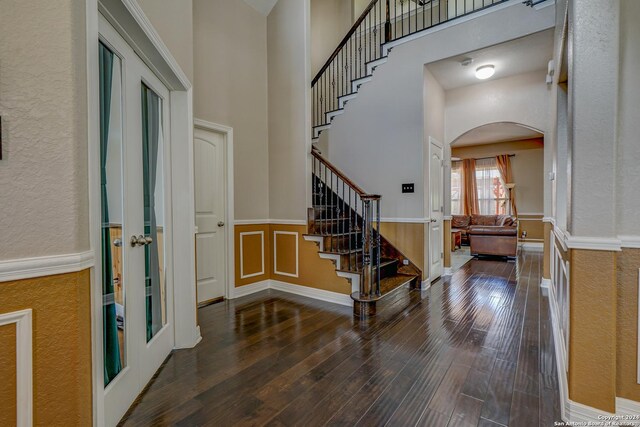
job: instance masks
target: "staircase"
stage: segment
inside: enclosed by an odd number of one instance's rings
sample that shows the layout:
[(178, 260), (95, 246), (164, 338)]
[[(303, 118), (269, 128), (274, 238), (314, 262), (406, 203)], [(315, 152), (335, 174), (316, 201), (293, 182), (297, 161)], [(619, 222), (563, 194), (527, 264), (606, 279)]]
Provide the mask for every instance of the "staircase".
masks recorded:
[(314, 149), (312, 153), (313, 159), (313, 207), (308, 210), (308, 233), (303, 237), (318, 244), (320, 256), (333, 261), (338, 275), (349, 280), (352, 286), (351, 297), (354, 301), (354, 313), (357, 317), (364, 318), (375, 315), (378, 301), (401, 288), (419, 288), (421, 284), (422, 271), (380, 234), (380, 196), (368, 194), (345, 176)]
[[(322, 132), (329, 129), (334, 118), (344, 113), (347, 103), (356, 98), (361, 87), (371, 80), (375, 69), (386, 62), (389, 54), (395, 46), (421, 36), (426, 30), (512, 0), (372, 0), (312, 81), (312, 119), (313, 205), (308, 214), (308, 234), (303, 237), (318, 244), (320, 256), (333, 261), (338, 275), (349, 280), (352, 287), (351, 297), (354, 301), (354, 314), (362, 319), (375, 314), (378, 302), (399, 289), (421, 287), (422, 271), (380, 234), (380, 196), (366, 193), (323, 157), (316, 146)], [(525, 4), (532, 5), (543, 0), (526, 0)]]
[[(347, 103), (356, 98), (362, 85), (370, 81), (376, 68), (387, 62), (388, 56), (393, 47), (417, 37), (425, 31), (446, 23), (506, 2), (511, 0), (372, 0), (322, 67), (312, 81), (312, 142), (317, 143), (322, 132), (329, 129), (334, 118), (344, 113)], [(536, 4), (544, 0), (526, 0), (525, 4), (531, 3)]]

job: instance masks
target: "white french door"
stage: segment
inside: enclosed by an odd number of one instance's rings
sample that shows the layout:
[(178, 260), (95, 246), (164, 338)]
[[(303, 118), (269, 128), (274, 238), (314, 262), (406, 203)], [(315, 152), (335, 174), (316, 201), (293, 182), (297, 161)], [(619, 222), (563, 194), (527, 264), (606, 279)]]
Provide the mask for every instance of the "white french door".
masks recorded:
[(169, 91), (108, 22), (100, 15), (100, 82), (102, 245), (104, 397), (105, 426), (116, 425), (172, 349), (174, 344), (173, 317), (173, 284), (171, 278), (171, 237), (169, 154)]
[(429, 187), (430, 211), (429, 243), (430, 249), (429, 253), (430, 261), (430, 278), (432, 281), (443, 275), (443, 187), (443, 145), (432, 137), (429, 137), (430, 162), (429, 165), (430, 173)]

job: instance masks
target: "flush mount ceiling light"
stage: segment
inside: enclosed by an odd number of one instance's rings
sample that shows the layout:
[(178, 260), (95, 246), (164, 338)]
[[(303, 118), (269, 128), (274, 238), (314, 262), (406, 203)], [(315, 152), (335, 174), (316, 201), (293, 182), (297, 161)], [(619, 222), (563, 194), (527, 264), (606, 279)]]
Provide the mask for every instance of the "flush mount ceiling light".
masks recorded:
[(492, 65), (486, 65), (484, 66), (478, 67), (475, 74), (476, 78), (480, 79), (482, 80), (487, 79), (494, 75), (495, 71), (495, 67)]

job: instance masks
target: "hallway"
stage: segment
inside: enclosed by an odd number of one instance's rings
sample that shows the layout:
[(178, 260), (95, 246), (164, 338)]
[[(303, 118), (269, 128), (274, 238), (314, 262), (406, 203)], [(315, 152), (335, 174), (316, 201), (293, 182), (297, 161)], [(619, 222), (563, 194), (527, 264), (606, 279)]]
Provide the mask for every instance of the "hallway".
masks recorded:
[(471, 260), (453, 275), (435, 283), (430, 290), (423, 292), (401, 290), (366, 326), (354, 320), (349, 308), (271, 290), (199, 309), (198, 314), (204, 340), (194, 349), (174, 352), (121, 425), (181, 425), (328, 425), (453, 426), (548, 426), (560, 420), (557, 379), (547, 298), (541, 294), (539, 286), (542, 263), (542, 253), (523, 252), (516, 263), (490, 260)]

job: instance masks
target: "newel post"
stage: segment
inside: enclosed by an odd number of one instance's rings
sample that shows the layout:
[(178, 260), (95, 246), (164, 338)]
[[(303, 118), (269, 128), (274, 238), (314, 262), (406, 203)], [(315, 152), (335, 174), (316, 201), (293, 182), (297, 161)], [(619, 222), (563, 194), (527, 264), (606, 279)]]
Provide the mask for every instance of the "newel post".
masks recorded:
[(385, 32), (385, 42), (387, 42), (391, 41), (391, 30), (390, 9), (390, 0), (385, 0), (386, 4), (386, 11)]

